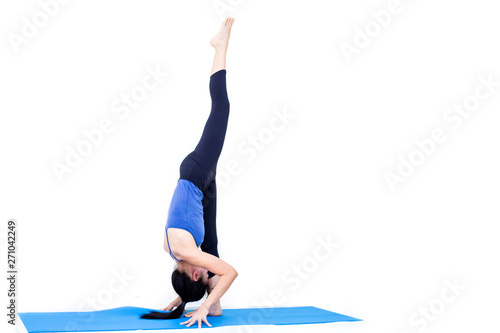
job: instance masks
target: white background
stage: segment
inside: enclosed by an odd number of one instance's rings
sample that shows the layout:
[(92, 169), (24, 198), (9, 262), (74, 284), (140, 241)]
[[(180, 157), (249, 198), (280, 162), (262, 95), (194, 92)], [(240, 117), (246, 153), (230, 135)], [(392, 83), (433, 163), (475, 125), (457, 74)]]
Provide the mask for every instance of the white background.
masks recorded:
[[(239, 276), (221, 301), (224, 308), (264, 306), (314, 306), (364, 319), (361, 323), (317, 325), (311, 328), (351, 332), (461, 332), (498, 330), (499, 295), (498, 234), (500, 85), (455, 130), (443, 118), (446, 110), (474, 95), (480, 76), (500, 82), (499, 7), (492, 1), (400, 1), (400, 11), (348, 60), (340, 48), (343, 42), (353, 45), (358, 31), (375, 22), (369, 12), (387, 9), (389, 1), (231, 1), (223, 15), (235, 17), (227, 63), (227, 80), (231, 111), (225, 146), (219, 162), (219, 176), (234, 162), (240, 173), (225, 178), (219, 186), (218, 227), (220, 257), (238, 269)], [(212, 1), (70, 1), (16, 51), (8, 36), (21, 35), (24, 23), (42, 10), (38, 1), (1, 2), (0, 9), (1, 32), (0, 105), (2, 258), (6, 258), (6, 221), (14, 218), (18, 224), (18, 299), (19, 312), (89, 310), (125, 306), (162, 308), (176, 297), (169, 279), (174, 262), (162, 248), (165, 219), (181, 161), (196, 145), (210, 108), (208, 81), (214, 52), (208, 43), (222, 22)], [(434, 128), (442, 128), (448, 137), (392, 192), (383, 174), (398, 171), (398, 155), (407, 159), (418, 148), (414, 141), (429, 139)], [(96, 129), (103, 118), (111, 118), (115, 126), (78, 166), (58, 180), (52, 163), (65, 163), (68, 146), (74, 148), (85, 139), (82, 131)], [(148, 66), (170, 73), (124, 120), (113, 112), (113, 102), (142, 83)], [(269, 126), (277, 111), (295, 115), (269, 138)], [(320, 240), (337, 242), (340, 246), (320, 262), (315, 254)], [(259, 135), (266, 141), (252, 158), (237, 149)], [(467, 289), (452, 294), (445, 281), (456, 281)], [(133, 278), (122, 284), (114, 280), (114, 273), (124, 271)], [(425, 320), (417, 312), (430, 306), (433, 319)], [(297, 278), (292, 267), (310, 272)], [(1, 293), (6, 297), (7, 283), (2, 278)]]

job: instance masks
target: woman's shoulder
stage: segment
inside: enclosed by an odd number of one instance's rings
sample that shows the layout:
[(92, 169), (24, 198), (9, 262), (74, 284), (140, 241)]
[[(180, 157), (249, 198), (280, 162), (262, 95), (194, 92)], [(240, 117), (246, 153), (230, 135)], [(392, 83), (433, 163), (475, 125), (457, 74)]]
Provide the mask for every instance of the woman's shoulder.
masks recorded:
[(192, 235), (189, 231), (178, 228), (170, 227), (165, 229), (164, 249), (167, 251), (170, 250), (177, 258), (182, 260), (182, 253), (187, 249), (196, 248), (196, 244), (194, 239)]

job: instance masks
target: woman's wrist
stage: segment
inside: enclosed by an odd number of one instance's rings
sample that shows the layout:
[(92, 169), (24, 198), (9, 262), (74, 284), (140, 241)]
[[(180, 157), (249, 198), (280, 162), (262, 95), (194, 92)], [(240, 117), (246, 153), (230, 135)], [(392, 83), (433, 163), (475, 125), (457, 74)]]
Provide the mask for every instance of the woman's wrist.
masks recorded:
[(182, 303), (182, 300), (180, 296), (178, 296), (172, 303), (173, 305), (177, 307), (178, 306)]
[(201, 305), (200, 307), (204, 307), (207, 311), (208, 313), (210, 310), (211, 306), (212, 305), (208, 303), (206, 299)]

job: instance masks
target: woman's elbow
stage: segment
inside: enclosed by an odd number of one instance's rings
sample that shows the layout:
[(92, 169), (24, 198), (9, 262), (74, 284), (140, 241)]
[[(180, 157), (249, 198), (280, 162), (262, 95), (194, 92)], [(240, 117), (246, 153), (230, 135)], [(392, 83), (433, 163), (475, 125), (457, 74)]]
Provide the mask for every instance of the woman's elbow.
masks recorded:
[(234, 267), (228, 265), (228, 266), (225, 271), (223, 275), (232, 280), (234, 280), (238, 275), (238, 273)]

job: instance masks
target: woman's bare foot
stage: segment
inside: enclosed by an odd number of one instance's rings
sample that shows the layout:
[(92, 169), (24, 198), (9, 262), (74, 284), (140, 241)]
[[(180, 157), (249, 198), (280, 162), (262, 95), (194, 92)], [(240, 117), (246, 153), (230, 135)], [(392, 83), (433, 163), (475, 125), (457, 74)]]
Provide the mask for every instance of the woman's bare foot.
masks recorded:
[(211, 316), (221, 316), (222, 314), (222, 308), (220, 302), (220, 300), (219, 300), (210, 307), (208, 315)]
[(211, 39), (210, 43), (216, 50), (219, 49), (227, 49), (228, 44), (232, 25), (234, 22), (234, 18), (229, 17), (224, 20), (218, 33)]

